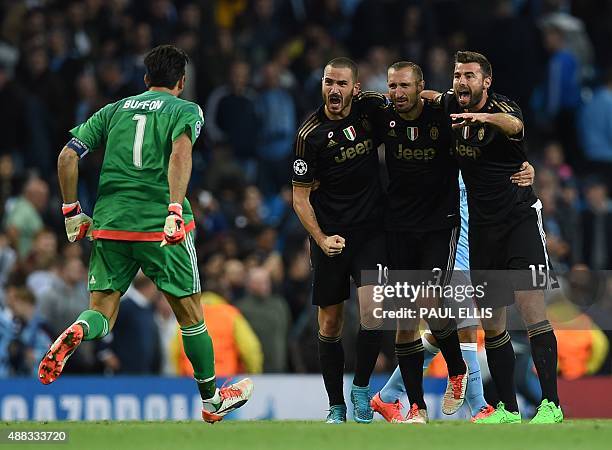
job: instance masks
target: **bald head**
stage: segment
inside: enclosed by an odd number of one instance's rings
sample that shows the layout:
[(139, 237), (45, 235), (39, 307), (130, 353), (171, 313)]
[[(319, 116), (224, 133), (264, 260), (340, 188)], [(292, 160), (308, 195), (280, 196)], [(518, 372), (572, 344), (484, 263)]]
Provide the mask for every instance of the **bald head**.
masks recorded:
[(31, 203), (32, 203), (37, 210), (42, 211), (46, 208), (48, 202), (49, 190), (47, 183), (43, 180), (39, 178), (33, 177), (28, 180), (25, 185), (23, 190), (23, 194), (26, 199)]
[(249, 293), (257, 297), (268, 297), (271, 293), (271, 282), (270, 275), (269, 271), (265, 268), (261, 267), (256, 267), (249, 270), (247, 277), (247, 284), (246, 286)]

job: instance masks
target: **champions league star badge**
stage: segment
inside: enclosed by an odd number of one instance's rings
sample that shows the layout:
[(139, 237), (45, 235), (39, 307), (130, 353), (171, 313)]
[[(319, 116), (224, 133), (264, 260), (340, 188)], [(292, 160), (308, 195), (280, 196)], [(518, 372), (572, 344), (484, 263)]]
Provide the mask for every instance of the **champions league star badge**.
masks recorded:
[(294, 173), (299, 176), (305, 175), (308, 169), (307, 164), (304, 160), (300, 159), (298, 159), (294, 161), (293, 165)]

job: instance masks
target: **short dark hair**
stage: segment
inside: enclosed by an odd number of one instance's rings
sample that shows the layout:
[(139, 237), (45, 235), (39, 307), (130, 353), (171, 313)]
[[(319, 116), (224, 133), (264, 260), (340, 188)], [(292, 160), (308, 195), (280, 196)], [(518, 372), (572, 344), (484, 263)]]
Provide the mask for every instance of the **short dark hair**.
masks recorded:
[(15, 293), (16, 297), (17, 297), (24, 302), (32, 306), (36, 305), (36, 298), (30, 289), (25, 286), (18, 286), (20, 287), (15, 287)]
[(162, 87), (170, 89), (174, 88), (179, 80), (185, 73), (185, 66), (189, 60), (188, 56), (183, 50), (172, 45), (161, 45), (154, 48), (145, 56), (144, 63), (146, 67), (146, 73), (148, 78), (149, 86)]
[(404, 69), (408, 68), (411, 69), (416, 76), (419, 81), (423, 80), (423, 73), (421, 67), (415, 63), (407, 61), (400, 61), (393, 64), (389, 67), (389, 70), (393, 69), (395, 71)]
[(471, 51), (458, 51), (455, 55), (455, 64), (460, 63), (478, 63), (480, 66), (482, 72), (485, 77), (492, 77), (492, 69), (491, 64), (485, 56), (480, 53), (475, 52)]
[(353, 82), (357, 81), (359, 76), (357, 64), (351, 59), (346, 57), (339, 57), (331, 60), (327, 63), (325, 67), (329, 66), (335, 68), (349, 68), (351, 71)]

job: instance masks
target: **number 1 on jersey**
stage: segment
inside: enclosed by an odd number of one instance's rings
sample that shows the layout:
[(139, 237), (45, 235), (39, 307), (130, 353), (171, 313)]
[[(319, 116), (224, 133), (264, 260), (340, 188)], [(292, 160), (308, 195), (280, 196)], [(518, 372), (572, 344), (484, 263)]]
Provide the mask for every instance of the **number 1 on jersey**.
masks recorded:
[(138, 168), (142, 168), (142, 146), (143, 144), (145, 127), (147, 119), (147, 116), (142, 114), (136, 114), (133, 116), (133, 120), (137, 121), (133, 147), (133, 164)]

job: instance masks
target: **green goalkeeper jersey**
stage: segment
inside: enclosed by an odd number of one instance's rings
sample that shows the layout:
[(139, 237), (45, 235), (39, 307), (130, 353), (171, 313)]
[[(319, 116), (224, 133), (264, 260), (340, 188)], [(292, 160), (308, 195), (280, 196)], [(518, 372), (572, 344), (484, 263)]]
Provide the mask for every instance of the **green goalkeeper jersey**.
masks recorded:
[[(103, 147), (105, 152), (93, 217), (94, 227), (93, 238), (139, 241), (152, 241), (161, 240), (169, 201), (168, 166), (173, 143), (182, 133), (186, 133), (194, 144), (203, 126), (203, 112), (197, 104), (178, 98), (168, 93), (156, 91), (147, 91), (139, 95), (127, 98), (103, 107), (84, 123), (74, 128), (69, 132), (90, 151)], [(189, 203), (186, 198), (183, 203), (183, 214), (187, 231), (193, 228), (193, 214)]]

